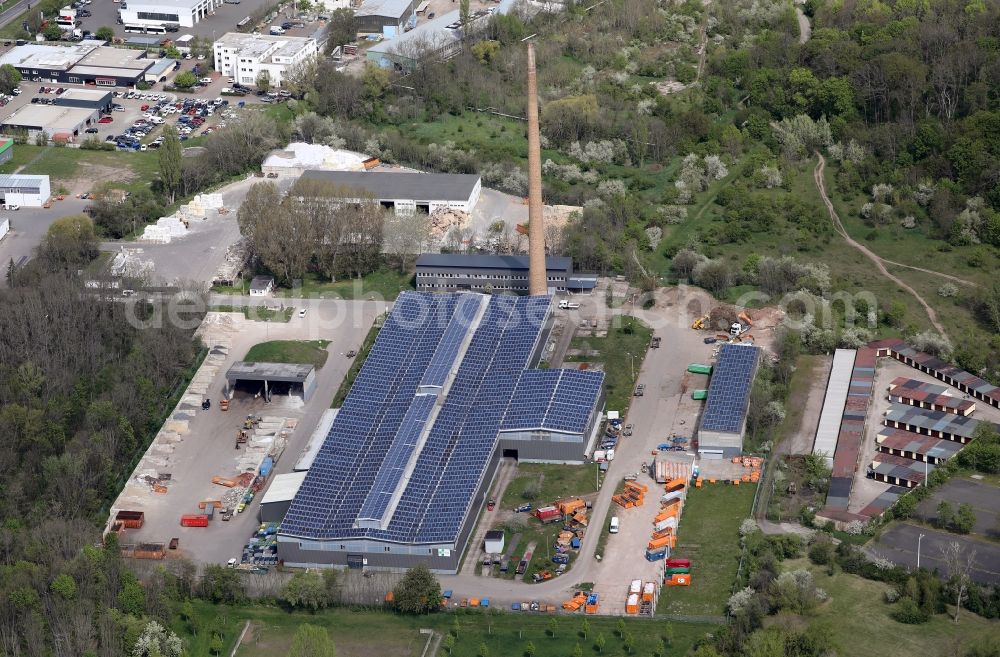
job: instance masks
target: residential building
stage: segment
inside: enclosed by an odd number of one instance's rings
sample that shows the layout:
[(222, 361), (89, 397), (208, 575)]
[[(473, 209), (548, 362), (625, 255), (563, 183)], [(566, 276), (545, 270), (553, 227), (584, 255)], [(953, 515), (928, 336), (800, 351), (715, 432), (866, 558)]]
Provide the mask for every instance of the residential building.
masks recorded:
[(279, 88), (287, 71), (317, 56), (319, 52), (316, 40), (312, 38), (248, 34), (229, 31), (213, 43), (215, 69), (224, 76), (233, 77), (240, 85), (255, 86), (262, 71), (268, 74), (270, 87)]
[(249, 292), (250, 296), (270, 296), (274, 290), (275, 284), (274, 278), (269, 276), (255, 276), (251, 281)]

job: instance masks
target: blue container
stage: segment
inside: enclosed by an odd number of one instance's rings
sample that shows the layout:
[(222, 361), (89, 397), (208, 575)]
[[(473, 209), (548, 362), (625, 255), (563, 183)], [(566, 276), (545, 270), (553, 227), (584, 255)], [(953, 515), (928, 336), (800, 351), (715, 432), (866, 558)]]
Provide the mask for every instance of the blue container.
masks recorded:
[(259, 472), (261, 476), (266, 478), (270, 473), (273, 466), (273, 459), (269, 456), (263, 460), (260, 467)]
[(489, 606), (489, 602), (490, 602), (488, 598), (483, 598), (481, 601), (481, 607), (488, 608)]
[(516, 602), (515, 602), (511, 604), (511, 609), (514, 611), (520, 611), (521, 607), (520, 603)]
[(571, 539), (571, 547), (575, 549), (579, 549), (581, 545), (581, 540), (577, 537), (575, 537)]

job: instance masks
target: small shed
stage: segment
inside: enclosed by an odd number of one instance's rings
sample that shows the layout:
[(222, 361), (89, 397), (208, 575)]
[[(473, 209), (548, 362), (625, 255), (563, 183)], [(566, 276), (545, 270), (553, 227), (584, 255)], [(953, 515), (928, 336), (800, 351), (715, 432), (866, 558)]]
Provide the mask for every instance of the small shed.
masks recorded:
[(269, 276), (255, 276), (252, 280), (250, 286), (250, 296), (270, 296), (273, 292), (275, 284), (274, 278)]
[(303, 472), (294, 472), (286, 474), (274, 475), (271, 484), (261, 499), (259, 510), (259, 518), (261, 522), (281, 522), (293, 499), (298, 492), (307, 473)]
[(484, 545), (484, 549), (487, 554), (501, 554), (504, 552), (505, 544), (505, 536), (503, 531), (499, 530), (491, 530), (486, 533)]

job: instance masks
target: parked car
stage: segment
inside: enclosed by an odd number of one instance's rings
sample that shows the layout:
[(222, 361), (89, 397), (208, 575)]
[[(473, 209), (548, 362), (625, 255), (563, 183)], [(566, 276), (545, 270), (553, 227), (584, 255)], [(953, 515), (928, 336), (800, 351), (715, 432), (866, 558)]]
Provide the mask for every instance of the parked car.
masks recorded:
[(90, 134), (94, 134), (98, 133), (98, 129), (95, 127), (90, 127), (85, 130), (85, 133)]
[(526, 512), (530, 511), (532, 507), (531, 506), (530, 504), (524, 504), (515, 508), (514, 511), (516, 513)]
[(109, 116), (104, 116), (99, 119), (98, 123), (103, 124), (108, 124), (113, 122), (113, 118)]

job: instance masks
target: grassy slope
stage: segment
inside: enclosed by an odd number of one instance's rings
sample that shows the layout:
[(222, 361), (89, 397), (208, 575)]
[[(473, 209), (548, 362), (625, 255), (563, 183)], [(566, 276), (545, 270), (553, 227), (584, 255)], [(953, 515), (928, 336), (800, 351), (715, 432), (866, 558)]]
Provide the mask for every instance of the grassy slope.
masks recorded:
[[(313, 614), (285, 612), (275, 608), (259, 607), (217, 607), (196, 601), (196, 610), (204, 619), (215, 618), (212, 627), (223, 634), (224, 656), (230, 653), (247, 619), (253, 620), (253, 630), (235, 657), (285, 657), (298, 624), (308, 623), (325, 627), (336, 645), (338, 657), (420, 657), (427, 639), (418, 630), (426, 627), (442, 633), (452, 631), (454, 614), (442, 614), (420, 617), (408, 617), (378, 612), (332, 609)], [(522, 614), (499, 612), (487, 617), (483, 614), (458, 614), (459, 628), (453, 657), (475, 657), (481, 644), (485, 643), (491, 657), (521, 657), (529, 640), (534, 644), (538, 655), (560, 657), (571, 654), (578, 642), (587, 654), (598, 654), (593, 644), (600, 633), (607, 641), (602, 654), (612, 657), (627, 655), (622, 641), (616, 633), (617, 619), (598, 617), (587, 618), (590, 628), (587, 640), (582, 637), (581, 625), (584, 617), (559, 617), (554, 638), (548, 634), (550, 616), (537, 614)], [(634, 655), (651, 655), (658, 646), (664, 623), (628, 619), (625, 631), (635, 639)], [(687, 652), (693, 642), (717, 628), (706, 624), (672, 623), (674, 640), (664, 657), (679, 657)], [(193, 637), (186, 624), (180, 621), (175, 627), (187, 644), (189, 657), (208, 657), (210, 634), (207, 627)], [(448, 655), (443, 648), (438, 655)]]
[(693, 488), (689, 491), (679, 524), (677, 548), (671, 552), (675, 557), (692, 559), (692, 583), (690, 587), (665, 587), (660, 597), (657, 612), (670, 614), (715, 615), (723, 614), (735, 580), (740, 557), (739, 526), (750, 514), (755, 488), (746, 484), (735, 486), (719, 484), (711, 485), (706, 482), (701, 489)]
[(325, 340), (304, 341), (278, 340), (261, 343), (253, 346), (243, 359), (248, 362), (266, 362), (311, 364), (318, 368), (323, 367), (329, 355), (325, 348), (330, 342)]
[[(401, 291), (413, 289), (413, 273), (401, 274), (395, 271), (379, 270), (359, 279), (347, 278), (334, 282), (330, 282), (314, 274), (309, 274), (301, 282), (301, 286), (290, 288), (278, 287), (275, 292), (276, 297), (293, 298), (336, 298), (352, 300), (359, 299), (367, 299), (373, 296), (377, 299), (394, 300)], [(216, 293), (241, 295), (246, 294), (245, 287), (235, 286), (213, 286), (212, 291)]]
[[(808, 568), (813, 572), (817, 585), (829, 594), (830, 600), (817, 610), (807, 622), (821, 624), (830, 629), (840, 654), (899, 655), (958, 655), (964, 652), (957, 646), (964, 646), (971, 640), (998, 635), (1000, 622), (987, 620), (967, 612), (962, 612), (958, 623), (953, 623), (946, 615), (937, 615), (924, 625), (903, 625), (888, 617), (892, 607), (884, 602), (884, 592), (890, 587), (883, 583), (870, 581), (857, 576), (841, 573), (831, 577), (824, 569), (812, 566), (804, 559), (783, 563), (784, 570)], [(783, 619), (779, 617), (771, 621), (781, 623)]]
[(359, 352), (356, 356), (331, 404), (331, 408), (338, 408), (341, 406), (366, 359), (377, 337), (379, 328), (377, 326), (373, 326), (367, 335)]

